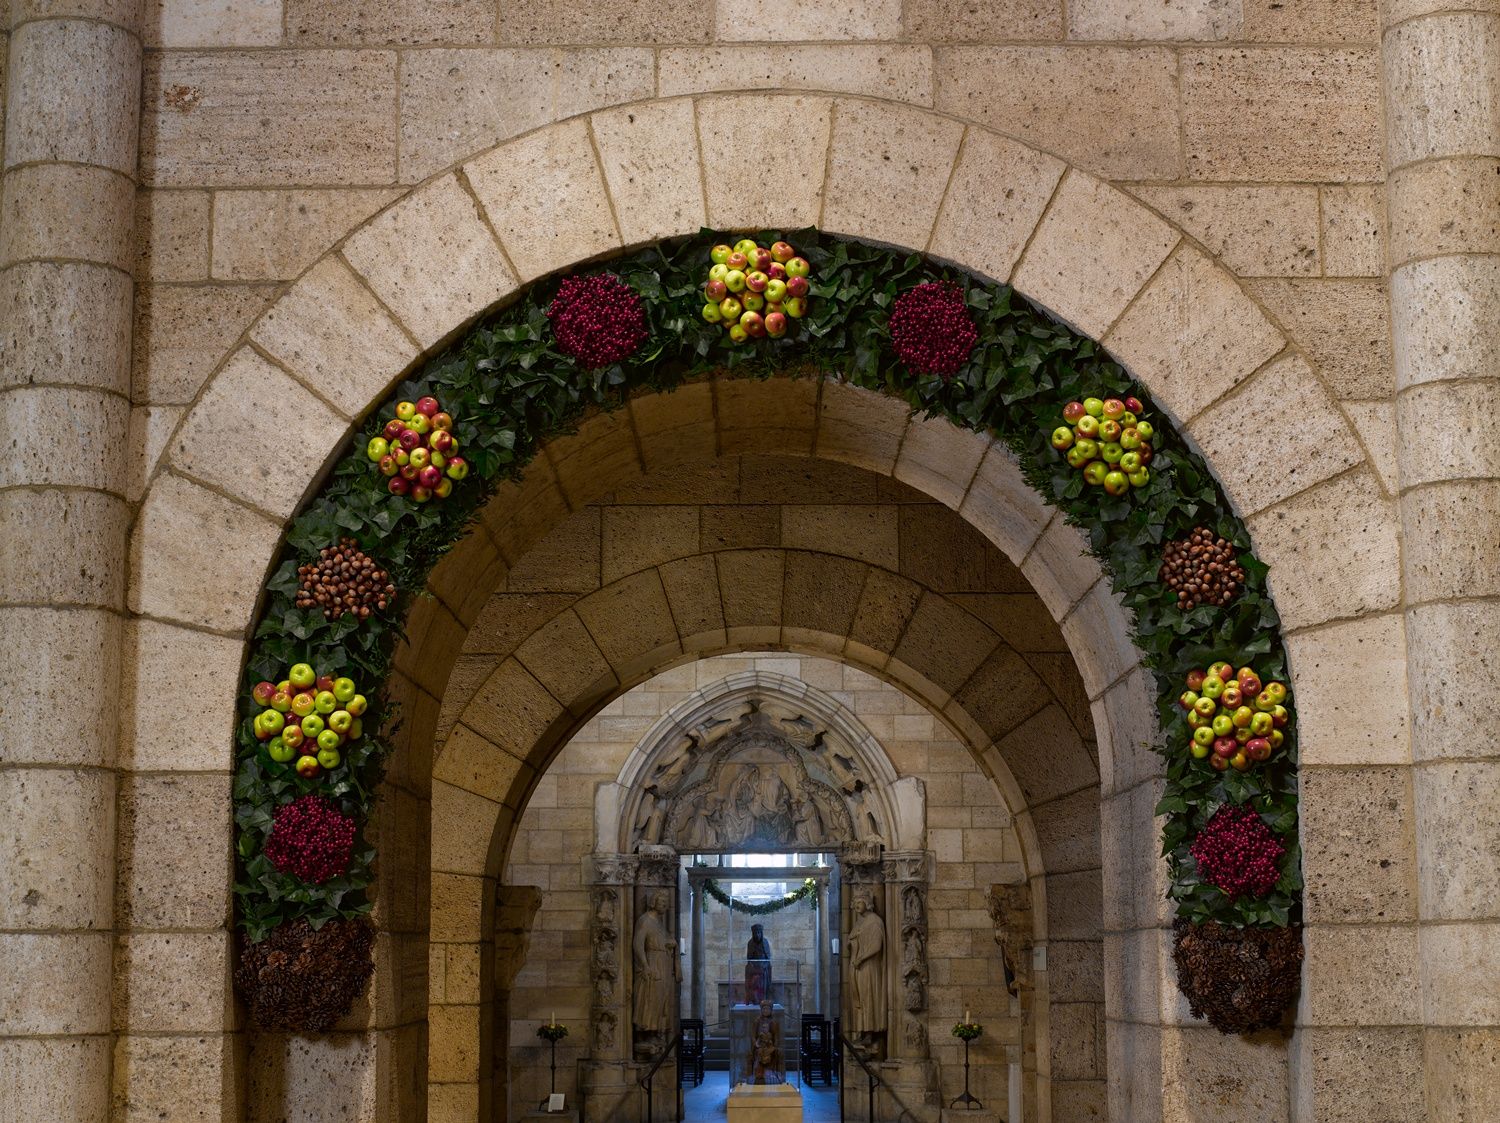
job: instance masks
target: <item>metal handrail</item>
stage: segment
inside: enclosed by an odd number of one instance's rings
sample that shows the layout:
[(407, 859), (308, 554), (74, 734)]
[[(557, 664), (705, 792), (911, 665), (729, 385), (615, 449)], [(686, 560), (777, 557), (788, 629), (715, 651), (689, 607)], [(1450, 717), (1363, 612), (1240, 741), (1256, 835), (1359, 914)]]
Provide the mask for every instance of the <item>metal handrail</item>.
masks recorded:
[[(647, 1109), (646, 1117), (647, 1123), (654, 1123), (654, 1099), (652, 1083), (656, 1074), (668, 1058), (681, 1047), (681, 1037), (680, 1032), (661, 1052), (638, 1082), (645, 1092)], [(680, 1074), (677, 1081), (677, 1104), (676, 1119), (677, 1123), (683, 1123), (683, 1103)]]
[[(867, 1123), (875, 1123), (875, 1090), (877, 1085), (885, 1091), (899, 1110), (898, 1123), (912, 1117), (912, 1113), (897, 1097), (895, 1092), (869, 1064), (857, 1046), (840, 1030), (838, 1036), (842, 1046), (840, 1053), (841, 1068), (845, 1056), (852, 1055), (868, 1077), (868, 1088)], [(845, 1122), (845, 1105), (844, 1094), (847, 1084), (840, 1072), (839, 1088), (840, 1123)]]

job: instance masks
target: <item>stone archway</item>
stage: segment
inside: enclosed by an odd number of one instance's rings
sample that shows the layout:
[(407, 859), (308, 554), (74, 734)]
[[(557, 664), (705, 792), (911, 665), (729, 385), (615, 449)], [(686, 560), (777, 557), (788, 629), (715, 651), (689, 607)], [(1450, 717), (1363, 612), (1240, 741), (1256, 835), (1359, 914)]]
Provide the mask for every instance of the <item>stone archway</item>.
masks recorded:
[[(203, 688), (226, 700), (233, 697), (241, 638), (253, 617), (253, 598), (287, 518), (351, 423), (422, 350), (436, 345), (530, 278), (613, 249), (711, 222), (723, 226), (817, 222), (828, 230), (921, 248), (1017, 286), (1110, 347), (1199, 440), (1251, 527), (1259, 555), (1271, 563), (1284, 619), (1309, 660), (1370, 629), (1352, 618), (1396, 603), (1380, 576), (1394, 568), (1397, 535), (1391, 502), (1381, 492), (1362, 442), (1316, 377), (1230, 274), (1149, 209), (1100, 181), (989, 131), (922, 110), (851, 98), (774, 95), (712, 95), (647, 103), (560, 123), (497, 148), (419, 187), (356, 232), (292, 286), (225, 360), (186, 415), (158, 465), (132, 536), (130, 607), (143, 618), (130, 635), (142, 681), (170, 681), (167, 651), (194, 650)], [(725, 132), (709, 126), (738, 113), (821, 131), (830, 144), (826, 173), (810, 169), (776, 200), (731, 196), (701, 172), (719, 158)], [(1217, 398), (1233, 389), (1237, 408), (1273, 423), (1284, 418), (1314, 444), (1340, 450), (1294, 473), (1264, 473), (1251, 446), (1237, 441)], [(1102, 690), (1095, 699), (1103, 736), (1127, 744), (1150, 722), (1128, 700), (1128, 664), (1114, 704)], [(1143, 1000), (1141, 1021), (1121, 1022), (1117, 1036), (1135, 1055), (1162, 1056), (1161, 1004)], [(1067, 571), (1066, 528), (1048, 526), (1026, 554), (1039, 574)], [(989, 455), (982, 450), (967, 481), (944, 474), (966, 458), (927, 465), (932, 490), (968, 503)], [(1295, 683), (1305, 714), (1339, 712), (1337, 679), (1310, 672)], [(892, 422), (876, 419), (855, 442), (877, 459), (906, 452)], [(1004, 484), (983, 484), (971, 512), (1006, 533), (1009, 510)], [(1087, 612), (1125, 636), (1124, 617), (1101, 587), (1087, 584)], [(273, 476), (251, 454), (272, 433), (297, 435)], [(1374, 742), (1384, 736), (1386, 714), (1354, 717), (1354, 735)], [(915, 153), (914, 178), (884, 157), (894, 136)], [(1358, 528), (1368, 549), (1346, 557), (1334, 545)], [(1068, 623), (1076, 603), (1061, 589), (1051, 606)], [(1333, 851), (1315, 835), (1306, 850), (1310, 864)], [(222, 885), (224, 862), (209, 860), (204, 884)], [(1390, 648), (1402, 638), (1383, 626), (1371, 642)], [(187, 694), (153, 700), (160, 707), (193, 707)], [(131, 819), (125, 834), (151, 829), (150, 820)], [(223, 915), (209, 891), (201, 915)], [(190, 527), (198, 549), (179, 548)], [(1307, 813), (1319, 821), (1314, 788)]]

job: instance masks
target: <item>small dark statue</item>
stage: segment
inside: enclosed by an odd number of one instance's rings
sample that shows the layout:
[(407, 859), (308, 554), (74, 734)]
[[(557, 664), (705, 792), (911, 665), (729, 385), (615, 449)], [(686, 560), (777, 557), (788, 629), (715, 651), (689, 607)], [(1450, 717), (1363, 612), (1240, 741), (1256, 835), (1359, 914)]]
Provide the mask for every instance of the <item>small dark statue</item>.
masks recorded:
[(754, 1025), (751, 1040), (750, 1060), (751, 1084), (779, 1084), (783, 1082), (784, 1067), (771, 1000), (763, 999), (760, 1003), (760, 1014)]
[(753, 924), (751, 937), (747, 944), (744, 975), (745, 985), (745, 1003), (752, 1005), (759, 1004), (771, 997), (772, 970), (771, 965), (771, 949), (761, 924)]

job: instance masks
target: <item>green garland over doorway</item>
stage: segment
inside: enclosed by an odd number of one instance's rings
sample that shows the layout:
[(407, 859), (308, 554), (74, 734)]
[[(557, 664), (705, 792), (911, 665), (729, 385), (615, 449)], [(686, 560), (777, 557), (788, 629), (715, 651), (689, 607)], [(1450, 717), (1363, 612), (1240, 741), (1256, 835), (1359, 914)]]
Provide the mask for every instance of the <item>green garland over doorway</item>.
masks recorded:
[[(1247, 533), (1208, 469), (1129, 374), (1094, 343), (1049, 317), (1012, 290), (908, 254), (804, 231), (789, 236), (811, 269), (806, 306), (784, 334), (731, 344), (722, 325), (704, 320), (704, 279), (718, 235), (706, 231), (561, 278), (539, 281), (416, 370), (364, 424), (317, 493), (293, 519), (264, 596), (245, 671), (233, 793), (237, 837), (236, 920), (251, 945), (292, 921), (309, 930), (351, 922), (370, 911), (375, 852), (364, 837), (388, 749), (380, 734), (397, 718), (385, 704), (384, 685), (408, 610), (434, 565), (464, 534), (499, 482), (519, 476), (544, 442), (569, 431), (591, 410), (613, 410), (635, 392), (665, 392), (695, 377), (830, 377), (902, 399), (917, 413), (991, 435), (1016, 453), (1027, 481), (1084, 534), (1134, 621), (1134, 638), (1155, 678), (1166, 771), (1162, 849), (1172, 873), (1169, 894), (1183, 923), (1283, 929), (1299, 923), (1302, 881), (1297, 837), (1296, 728), (1288, 699), (1284, 743), (1275, 756), (1244, 771), (1217, 771), (1188, 751), (1190, 713), (1178, 704), (1185, 677), (1218, 661), (1284, 682), (1287, 670), (1277, 614)], [(1155, 426), (1150, 477), (1117, 494), (1090, 487), (1062, 450), (1063, 409), (1071, 402), (1135, 397)], [(332, 683), (345, 678), (358, 685), (369, 709), (326, 759), (338, 762), (299, 774), (261, 717), (269, 692), (307, 672)], [(1219, 808), (1247, 809), (1276, 842), (1270, 875), (1252, 879), (1258, 893), (1226, 892), (1203, 875), (1193, 849)], [(441, 444), (464, 461), (468, 478), (450, 468), (426, 504), (397, 493), (372, 459), (374, 440), (389, 441), (391, 419), (423, 399), (432, 400), (421, 441), (424, 465)], [(640, 320), (616, 350), (595, 349), (606, 364), (589, 370), (562, 349), (549, 309), (568, 284), (638, 307)], [(914, 372), (899, 358), (891, 313), (903, 295), (939, 283), (959, 341), (941, 340), (942, 374)], [(1214, 541), (1243, 577), (1228, 603), (1186, 603), (1161, 567), (1197, 535)], [(1215, 835), (1215, 862), (1233, 864), (1239, 824)], [(339, 611), (339, 596), (353, 597), (360, 611)], [(265, 981), (240, 973), (241, 986), (252, 991)]]
[(817, 910), (816, 883), (814, 879), (808, 877), (798, 888), (778, 899), (757, 904), (752, 904), (734, 899), (732, 895), (724, 891), (715, 879), (704, 879), (703, 886), (705, 893), (719, 903), (737, 912), (748, 915), (762, 916), (774, 914), (804, 899), (808, 899), (812, 908)]

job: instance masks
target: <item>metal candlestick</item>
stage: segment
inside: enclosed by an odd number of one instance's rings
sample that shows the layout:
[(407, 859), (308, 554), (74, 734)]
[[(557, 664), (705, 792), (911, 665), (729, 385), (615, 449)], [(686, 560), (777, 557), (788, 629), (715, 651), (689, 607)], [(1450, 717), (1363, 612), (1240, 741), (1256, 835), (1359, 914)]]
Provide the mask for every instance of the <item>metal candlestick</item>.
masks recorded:
[(980, 1110), (983, 1106), (981, 1102), (970, 1093), (970, 1070), (969, 1049), (970, 1043), (969, 1039), (964, 1039), (964, 1061), (965, 1085), (963, 1093), (950, 1104), (953, 1109), (962, 1105), (967, 1110)]

